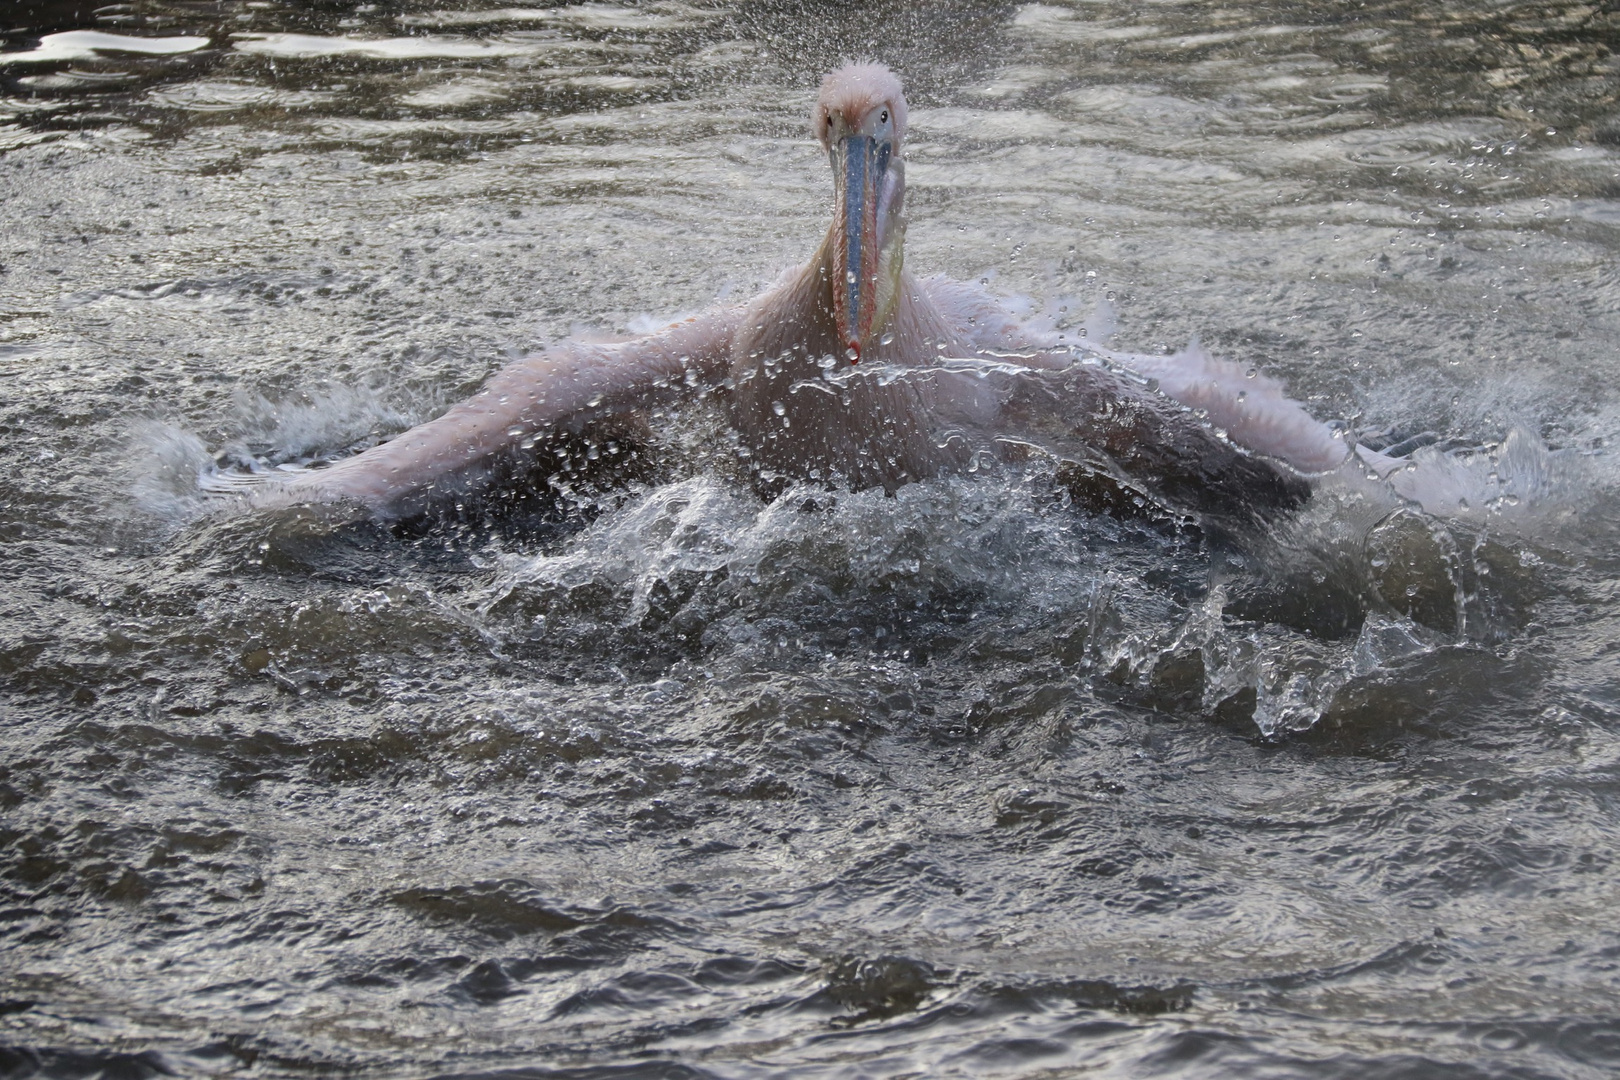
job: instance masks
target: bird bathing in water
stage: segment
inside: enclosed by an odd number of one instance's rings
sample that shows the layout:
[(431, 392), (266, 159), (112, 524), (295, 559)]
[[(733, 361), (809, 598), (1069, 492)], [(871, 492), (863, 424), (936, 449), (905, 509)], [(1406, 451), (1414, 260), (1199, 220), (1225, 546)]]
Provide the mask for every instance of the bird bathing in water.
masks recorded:
[(766, 494), (800, 479), (855, 490), (899, 485), (965, 466), (987, 446), (1015, 452), (1056, 449), (1083, 486), (1184, 508), (1217, 508), (1237, 500), (1290, 505), (1310, 491), (1302, 477), (1334, 469), (1347, 455), (1346, 444), (1267, 378), (1207, 356), (1195, 343), (1175, 356), (1139, 356), (1021, 326), (995, 299), (973, 286), (941, 277), (917, 278), (904, 266), (906, 101), (898, 78), (884, 65), (847, 65), (824, 78), (813, 109), (811, 125), (833, 168), (832, 222), (812, 257), (747, 304), (718, 307), (640, 338), (609, 344), (567, 341), (505, 366), (472, 398), (378, 446), (276, 485), (278, 501), (356, 503), (381, 519), (403, 517), (488, 482), (499, 459), (596, 420), (689, 396), (712, 395), (723, 402), (748, 472)]

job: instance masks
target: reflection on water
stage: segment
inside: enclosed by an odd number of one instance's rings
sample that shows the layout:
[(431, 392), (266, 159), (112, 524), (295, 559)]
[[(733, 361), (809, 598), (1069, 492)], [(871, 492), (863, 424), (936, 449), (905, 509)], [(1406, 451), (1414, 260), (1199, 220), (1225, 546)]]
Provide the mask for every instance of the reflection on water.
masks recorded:
[[(1620, 355), (1620, 21), (1603, 4), (632, 3), (22, 2), (0, 16), (0, 367), (1, 685), (7, 736), (0, 760), (0, 1069), (8, 1075), (307, 1073), (761, 1076), (931, 1075), (1608, 1077), (1620, 1062), (1612, 909), (1620, 737), (1616, 357)], [(212, 467), (279, 469), (364, 447), (437, 412), (509, 357), (572, 333), (622, 332), (758, 288), (808, 252), (824, 227), (829, 183), (802, 121), (818, 74), (856, 54), (895, 63), (911, 89), (909, 266), (984, 281), (1070, 332), (1113, 305), (1120, 347), (1170, 353), (1190, 340), (1271, 376), (1389, 462), (1324, 477), (1306, 506), (1257, 520), (1132, 500), (1085, 473), (1084, 444), (1045, 414), (1001, 435), (1062, 452), (985, 453), (964, 473), (883, 495), (798, 488), (767, 504), (741, 483), (718, 415), (702, 405), (544, 447), (513, 493), (397, 527), (231, 509), (196, 483)]]

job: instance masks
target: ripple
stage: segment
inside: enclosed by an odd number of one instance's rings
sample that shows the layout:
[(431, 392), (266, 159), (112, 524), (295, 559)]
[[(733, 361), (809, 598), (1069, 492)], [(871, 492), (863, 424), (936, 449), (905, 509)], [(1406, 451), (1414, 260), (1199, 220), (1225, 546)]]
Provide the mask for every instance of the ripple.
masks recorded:
[(1352, 162), (1380, 166), (1414, 165), (1427, 162), (1439, 155), (1466, 155), (1470, 146), (1482, 140), (1495, 141), (1503, 137), (1503, 128), (1496, 124), (1427, 123), (1351, 131), (1332, 137), (1338, 152)]
[(135, 37), (88, 30), (76, 30), (43, 36), (35, 49), (0, 54), (0, 65), (43, 63), (54, 63), (101, 58), (105, 53), (163, 56), (179, 55), (203, 49), (210, 44), (210, 38), (198, 36)]
[(158, 87), (147, 92), (146, 100), (153, 104), (201, 112), (226, 112), (245, 109), (278, 109), (295, 110), (315, 107), (332, 102), (336, 95), (316, 91), (281, 89), (248, 82), (221, 80), (201, 80), (194, 82)]
[(1157, 25), (1129, 20), (1101, 18), (1083, 18), (1073, 9), (1044, 4), (1034, 3), (1021, 5), (1013, 21), (1013, 27), (1022, 36), (1038, 38), (1043, 41), (1055, 40), (1079, 44), (1123, 42), (1158, 37), (1164, 30)]
[(486, 79), (459, 79), (414, 91), (400, 98), (400, 103), (407, 106), (429, 108), (457, 107), (484, 103), (504, 98), (511, 92), (511, 88), (505, 84)]
[(417, 36), (394, 38), (329, 37), (291, 33), (234, 34), (233, 49), (244, 54), (293, 59), (315, 59), (334, 56), (353, 56), (382, 60), (431, 59), (487, 59), (538, 55), (554, 43), (544, 40), (473, 40), (455, 37)]
[(395, 19), (400, 25), (435, 27), (471, 26), (502, 22), (549, 22), (590, 30), (656, 31), (681, 29), (697, 25), (703, 20), (698, 9), (672, 5), (644, 8), (588, 3), (540, 9), (516, 7), (483, 9), (445, 10), (400, 15)]

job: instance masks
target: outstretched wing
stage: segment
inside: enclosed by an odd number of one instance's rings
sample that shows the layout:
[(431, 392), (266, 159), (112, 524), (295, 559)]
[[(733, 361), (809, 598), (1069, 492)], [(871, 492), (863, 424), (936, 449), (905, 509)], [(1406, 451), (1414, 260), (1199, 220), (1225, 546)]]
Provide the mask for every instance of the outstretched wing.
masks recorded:
[(1113, 311), (1106, 301), (1086, 327), (1099, 332), (1080, 336), (1043, 332), (1017, 322), (993, 297), (974, 286), (941, 278), (930, 278), (922, 284), (936, 304), (952, 317), (979, 350), (1042, 369), (1062, 368), (1087, 358), (1123, 372), (1132, 372), (1158, 392), (1187, 408), (1238, 447), (1281, 462), (1300, 474), (1320, 474), (1337, 468), (1348, 456), (1347, 444), (1299, 403), (1288, 396), (1281, 382), (1232, 362), (1211, 356), (1195, 337), (1183, 351), (1168, 355), (1137, 354), (1109, 349), (1100, 343), (1112, 330)]
[(492, 376), (479, 392), (437, 417), (369, 450), (322, 469), (299, 473), (284, 484), (260, 487), (262, 501), (358, 502), (377, 515), (392, 516), (440, 488), (459, 488), (475, 481), (492, 459), (551, 431), (573, 428), (590, 421), (689, 392), (691, 387), (711, 385), (722, 376), (741, 311), (728, 307), (690, 318), (650, 335), (615, 344), (564, 343), (514, 362)]

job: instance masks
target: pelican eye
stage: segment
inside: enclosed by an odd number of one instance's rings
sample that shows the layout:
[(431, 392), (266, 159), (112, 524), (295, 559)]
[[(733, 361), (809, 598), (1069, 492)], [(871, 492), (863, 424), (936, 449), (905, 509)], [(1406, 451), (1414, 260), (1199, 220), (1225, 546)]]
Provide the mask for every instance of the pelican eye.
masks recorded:
[(887, 109), (884, 109), (881, 113), (879, 119), (879, 124), (886, 124), (889, 120), (889, 113)]

